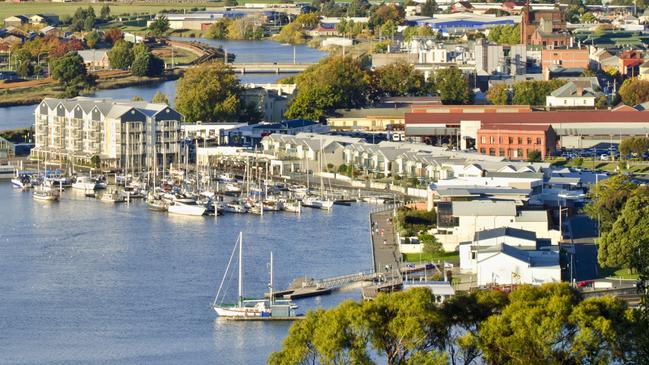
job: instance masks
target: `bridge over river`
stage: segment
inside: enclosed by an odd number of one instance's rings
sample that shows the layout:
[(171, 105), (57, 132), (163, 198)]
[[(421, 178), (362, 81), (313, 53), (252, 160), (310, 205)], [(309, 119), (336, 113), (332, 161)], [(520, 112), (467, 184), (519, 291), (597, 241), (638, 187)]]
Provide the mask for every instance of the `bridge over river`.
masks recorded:
[(230, 65), (235, 72), (243, 74), (250, 73), (273, 73), (277, 74), (284, 73), (298, 73), (306, 70), (310, 66), (315, 63), (231, 63)]

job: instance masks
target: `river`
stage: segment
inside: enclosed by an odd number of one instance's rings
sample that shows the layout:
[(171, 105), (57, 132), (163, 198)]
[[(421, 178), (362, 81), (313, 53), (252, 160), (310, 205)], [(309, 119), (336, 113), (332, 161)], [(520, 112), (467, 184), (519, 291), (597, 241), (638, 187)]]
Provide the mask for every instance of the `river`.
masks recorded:
[[(264, 364), (269, 353), (279, 349), (288, 329), (288, 323), (232, 322), (218, 320), (209, 307), (239, 232), (244, 234), (245, 296), (260, 296), (267, 288), (269, 251), (274, 253), (276, 287), (283, 288), (295, 277), (306, 275), (318, 278), (352, 273), (370, 269), (372, 265), (368, 228), (369, 205), (335, 206), (331, 212), (307, 209), (299, 216), (283, 213), (270, 213), (263, 216), (235, 215), (184, 218), (149, 211), (142, 202), (114, 206), (77, 195), (70, 191), (65, 192), (60, 202), (45, 204), (33, 201), (29, 192), (16, 191), (7, 181), (0, 184), (0, 364)], [(360, 299), (359, 290), (353, 290), (322, 297), (296, 301), (301, 311), (319, 306), (330, 307), (347, 298)], [(229, 282), (227, 297), (235, 301), (236, 275)]]
[[(239, 41), (213, 40), (199, 38), (194, 39), (215, 46), (222, 46), (227, 52), (236, 54), (235, 62), (283, 62), (287, 63), (293, 61), (293, 46), (283, 45), (277, 42), (267, 40), (257, 41)], [(92, 96), (128, 100), (135, 96), (139, 96), (146, 100), (150, 100), (156, 92), (160, 91), (168, 96), (172, 104), (174, 99), (176, 81), (168, 81), (152, 85), (137, 86), (125, 88), (106, 90), (99, 90)], [(0, 107), (0, 130), (23, 128), (30, 128), (33, 124), (33, 116), (35, 105)], [(326, 53), (303, 45), (295, 46), (296, 62), (316, 62), (327, 54)], [(239, 76), (242, 83), (272, 83), (281, 78), (288, 76), (287, 74), (248, 74)]]

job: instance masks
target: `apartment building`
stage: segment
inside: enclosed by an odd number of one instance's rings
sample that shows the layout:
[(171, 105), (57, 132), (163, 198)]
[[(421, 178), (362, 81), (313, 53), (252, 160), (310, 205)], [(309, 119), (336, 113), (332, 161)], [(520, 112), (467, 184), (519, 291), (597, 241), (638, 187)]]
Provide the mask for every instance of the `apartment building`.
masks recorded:
[(541, 158), (544, 159), (548, 156), (554, 155), (557, 142), (557, 135), (549, 124), (544, 125), (496, 125), (484, 126), (477, 131), (477, 140), (476, 147), (479, 153), (488, 155), (505, 157), (511, 160), (518, 160), (527, 159), (530, 152), (535, 150), (541, 152)]
[(108, 99), (78, 97), (71, 99), (60, 99), (46, 98), (35, 108), (35, 147), (30, 154), (33, 159), (71, 163), (81, 165), (91, 165), (94, 156), (100, 158), (102, 168), (122, 168), (135, 171), (157, 167), (164, 168), (179, 161), (181, 136), (180, 127), (183, 116), (172, 108), (164, 104), (156, 104), (145, 102), (119, 101)]

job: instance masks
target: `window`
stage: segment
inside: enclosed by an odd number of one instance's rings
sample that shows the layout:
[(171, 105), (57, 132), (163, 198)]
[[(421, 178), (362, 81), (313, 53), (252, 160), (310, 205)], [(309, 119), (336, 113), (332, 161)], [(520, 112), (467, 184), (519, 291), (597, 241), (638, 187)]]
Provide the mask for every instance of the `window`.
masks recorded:
[(513, 144), (513, 140), (514, 141), (513, 137), (509, 137), (508, 139), (508, 143), (511, 144)]
[(536, 138), (536, 143), (537, 145), (541, 145), (541, 138)]
[(495, 150), (494, 148), (490, 148), (489, 151), (489, 155), (491, 156), (495, 156)]
[(501, 144), (503, 143), (503, 139), (500, 135), (498, 138), (498, 143)]
[(481, 138), (481, 143), (484, 144), (486, 143), (486, 138), (487, 137), (483, 136)]
[(523, 144), (523, 140), (522, 137), (518, 137), (518, 142), (519, 146), (521, 144)]
[(523, 155), (523, 151), (522, 149), (518, 149), (517, 148), (515, 157), (519, 157), (518, 158), (524, 157)]
[(480, 152), (481, 154), (485, 154), (486, 152), (485, 148), (480, 148)]
[(500, 148), (499, 151), (499, 155), (500, 157), (504, 157), (505, 155), (505, 150), (502, 148)]
[(494, 144), (495, 140), (496, 139), (492, 136), (490, 136), (490, 144)]
[(527, 140), (527, 144), (530, 145), (532, 144), (532, 138), (528, 137)]

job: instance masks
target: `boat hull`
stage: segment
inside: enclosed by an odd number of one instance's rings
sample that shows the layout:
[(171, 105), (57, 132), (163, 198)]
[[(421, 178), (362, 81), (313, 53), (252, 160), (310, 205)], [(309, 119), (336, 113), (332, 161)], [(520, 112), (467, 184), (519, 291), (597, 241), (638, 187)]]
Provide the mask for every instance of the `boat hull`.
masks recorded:
[(225, 307), (220, 307), (214, 306), (213, 308), (219, 317), (261, 317), (263, 312), (259, 310), (252, 308)]

